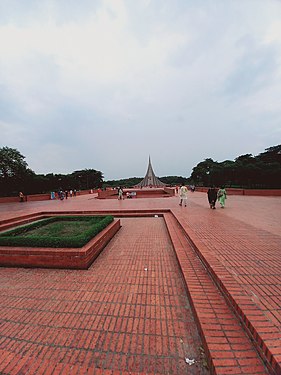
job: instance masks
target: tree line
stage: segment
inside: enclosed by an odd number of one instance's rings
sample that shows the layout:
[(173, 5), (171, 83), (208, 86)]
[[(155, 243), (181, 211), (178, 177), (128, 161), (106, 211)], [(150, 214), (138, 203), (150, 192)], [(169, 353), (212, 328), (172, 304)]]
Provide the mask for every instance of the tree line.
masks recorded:
[(19, 191), (23, 191), (25, 195), (43, 193), (48, 193), (52, 191), (76, 189), (77, 190), (83, 190), (101, 187), (103, 182), (103, 173), (94, 169), (87, 169), (75, 171), (69, 174), (55, 174), (51, 173), (47, 174), (37, 174), (30, 169), (25, 161), (25, 157), (16, 149), (4, 147), (0, 149), (0, 196), (14, 196), (18, 195)]
[[(160, 177), (161, 181), (172, 186), (183, 184), (193, 184), (199, 186), (209, 186), (213, 185), (218, 186), (224, 185), (229, 187), (252, 188), (281, 188), (281, 145), (276, 145), (268, 148), (263, 152), (256, 156), (249, 154), (245, 154), (237, 157), (234, 161), (228, 160), (221, 162), (214, 161), (212, 158), (208, 158), (198, 163), (193, 169), (190, 177), (174, 176), (170, 176)], [(143, 178), (134, 177), (126, 179), (104, 181), (103, 172), (93, 169), (88, 169), (78, 170), (68, 174), (37, 174), (29, 168), (24, 156), (16, 149), (3, 146), (0, 150), (0, 196), (9, 196), (18, 195), (20, 190), (27, 194), (48, 193), (52, 191), (76, 189), (81, 190), (92, 189), (104, 187), (115, 187), (119, 186), (132, 187), (141, 181)]]
[(252, 154), (245, 154), (237, 157), (234, 161), (228, 160), (221, 162), (214, 161), (212, 158), (208, 158), (196, 165), (193, 169), (189, 181), (199, 186), (209, 186), (213, 185), (218, 186), (224, 185), (229, 187), (250, 188), (281, 188), (281, 145), (277, 145), (268, 148), (263, 152), (254, 157)]

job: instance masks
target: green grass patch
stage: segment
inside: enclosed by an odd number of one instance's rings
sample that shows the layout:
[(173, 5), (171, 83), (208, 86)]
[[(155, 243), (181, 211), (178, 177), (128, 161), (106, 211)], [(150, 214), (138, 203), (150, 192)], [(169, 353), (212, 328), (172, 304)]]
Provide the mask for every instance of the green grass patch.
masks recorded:
[(4, 232), (0, 233), (0, 245), (5, 246), (41, 247), (51, 247), (56, 248), (61, 247), (65, 247), (69, 248), (74, 247), (82, 247), (101, 231), (109, 225), (113, 220), (113, 216), (60, 216), (45, 219)]

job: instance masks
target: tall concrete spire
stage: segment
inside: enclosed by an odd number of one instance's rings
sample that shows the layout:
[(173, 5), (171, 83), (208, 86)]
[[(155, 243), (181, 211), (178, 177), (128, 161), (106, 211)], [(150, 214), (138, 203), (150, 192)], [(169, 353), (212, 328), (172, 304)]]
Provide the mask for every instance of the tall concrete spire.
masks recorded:
[(135, 186), (138, 187), (152, 187), (150, 186), (157, 187), (162, 187), (166, 185), (162, 182), (156, 177), (152, 167), (150, 155), (149, 154), (149, 159), (148, 168), (146, 174), (144, 178), (140, 183)]

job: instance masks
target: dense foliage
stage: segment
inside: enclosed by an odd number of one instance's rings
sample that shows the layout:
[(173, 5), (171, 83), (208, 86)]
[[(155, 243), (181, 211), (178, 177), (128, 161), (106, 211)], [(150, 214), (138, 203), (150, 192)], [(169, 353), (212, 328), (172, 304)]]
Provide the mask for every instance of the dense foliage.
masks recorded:
[(188, 179), (184, 177), (180, 176), (168, 176), (164, 177), (160, 177), (160, 180), (164, 183), (169, 186), (175, 186), (183, 184), (187, 184), (188, 183)]
[(109, 180), (103, 183), (103, 187), (110, 187), (115, 188), (120, 186), (122, 187), (126, 187), (128, 188), (133, 187), (137, 184), (142, 180), (142, 178), (132, 177), (132, 178), (116, 180)]
[[(95, 236), (110, 224), (113, 220), (113, 216), (59, 216), (45, 219), (1, 233), (0, 236), (0, 245), (5, 246), (43, 247), (54, 247), (75, 248), (84, 246), (88, 242)], [(63, 237), (65, 236), (40, 235), (42, 236), (31, 234), (30, 232), (35, 229), (57, 221), (57, 222), (65, 221), (66, 223), (72, 221), (87, 221), (91, 224), (88, 229), (82, 232), (78, 235)]]
[(9, 196), (18, 195), (19, 191), (23, 191), (25, 194), (48, 193), (51, 191), (63, 190), (70, 189), (83, 190), (101, 187), (103, 180), (103, 176), (102, 172), (92, 169), (86, 169), (72, 172), (71, 174), (37, 174), (27, 167), (24, 156), (17, 150), (8, 147), (0, 148), (0, 196)]
[(208, 158), (198, 164), (193, 169), (190, 180), (193, 183), (200, 186), (207, 186), (214, 185), (218, 186), (223, 185), (234, 187), (249, 188), (281, 188), (281, 145), (270, 147), (263, 152), (256, 156), (249, 154), (242, 155), (233, 160), (226, 160), (222, 162), (213, 161), (213, 159)]
[(18, 150), (7, 147), (2, 147), (4, 148), (0, 148), (0, 194), (5, 195), (14, 190), (19, 186), (25, 186), (30, 181), (35, 178), (35, 173), (28, 168), (25, 158)]

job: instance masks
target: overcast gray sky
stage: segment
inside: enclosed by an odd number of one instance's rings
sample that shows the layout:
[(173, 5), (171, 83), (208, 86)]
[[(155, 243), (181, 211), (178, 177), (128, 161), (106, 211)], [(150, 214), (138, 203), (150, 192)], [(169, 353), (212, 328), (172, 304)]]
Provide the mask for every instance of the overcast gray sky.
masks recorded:
[(103, 171), (105, 179), (117, 179), (145, 175), (150, 154), (155, 173), (159, 176), (178, 175), (189, 177), (194, 166), (207, 157), (220, 162), (247, 153), (258, 154), (267, 148), (281, 143), (281, 2), (276, 0), (51, 0), (0, 0), (0, 147), (6, 146), (18, 149), (25, 157), (29, 167), (37, 173), (70, 173), (76, 170), (91, 168)]

